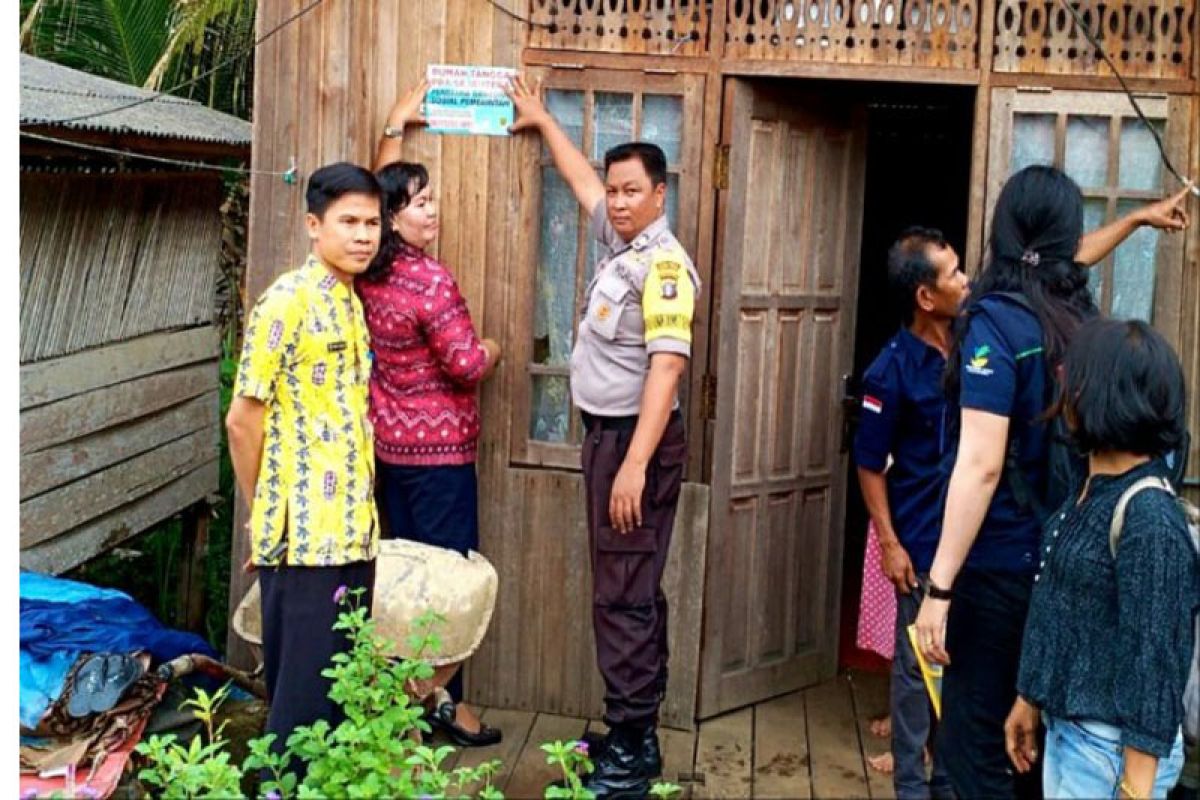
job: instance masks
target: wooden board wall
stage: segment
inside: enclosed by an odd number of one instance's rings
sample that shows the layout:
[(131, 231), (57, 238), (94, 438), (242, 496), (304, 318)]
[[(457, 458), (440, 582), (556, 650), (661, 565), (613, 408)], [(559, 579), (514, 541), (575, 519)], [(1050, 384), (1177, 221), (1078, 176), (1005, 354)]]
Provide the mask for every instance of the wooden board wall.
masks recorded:
[(218, 337), (213, 326), (158, 333), (22, 367), (20, 405), (20, 566), (56, 574), (72, 569), (101, 552), (206, 498), (217, 490), (218, 424)]
[[(247, 293), (251, 303), (278, 274), (296, 265), (307, 250), (302, 228), (304, 178), (317, 166), (344, 159), (367, 165), (393, 99), (421, 78), (428, 62), (518, 67), (526, 36), (522, 25), (481, 0), (418, 2), (325, 3), (259, 47), (256, 65), (253, 167), (284, 171), (294, 159), (302, 178), (294, 187), (270, 176), (252, 178)], [(577, 472), (517, 470), (509, 466), (512, 371), (524, 366), (505, 361), (480, 392), (484, 427), (479, 461), (482, 551), (496, 563), (501, 579), (500, 600), (488, 639), (467, 673), (468, 696), (483, 704), (592, 716), (599, 714), (602, 695), (590, 637), (590, 601), (580, 476)], [(443, 221), (436, 254), (451, 268), (465, 295), (477, 329), (503, 343), (526, 335), (532, 299), (513, 292), (518, 259), (531, 258), (530, 241), (536, 242), (536, 221), (522, 216), (530, 189), (517, 165), (526, 142), (508, 138), (433, 136), (417, 133), (405, 138), (404, 157), (428, 165)], [(707, 503), (707, 489), (689, 486), (678, 517), (673, 558), (690, 573), (674, 578), (672, 682), (663, 717), (668, 724), (691, 726), (695, 692)], [(259, 0), (259, 35), (300, 9), (301, 0)], [(250, 581), (238, 568), (231, 577), (231, 607), (238, 603)], [(250, 655), (234, 634), (230, 638), (231, 657), (246, 661)], [(234, 565), (244, 562), (246, 542), (235, 542)]]

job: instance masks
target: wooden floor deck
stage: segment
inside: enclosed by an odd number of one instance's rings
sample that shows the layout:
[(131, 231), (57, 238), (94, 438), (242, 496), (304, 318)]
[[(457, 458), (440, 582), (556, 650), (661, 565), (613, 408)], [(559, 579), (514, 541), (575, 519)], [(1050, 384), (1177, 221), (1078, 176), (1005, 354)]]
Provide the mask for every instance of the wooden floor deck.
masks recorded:
[[(824, 684), (787, 695), (701, 723), (696, 732), (659, 729), (664, 759), (664, 779), (682, 785), (685, 798), (894, 798), (890, 777), (880, 775), (867, 768), (865, 757), (887, 751), (888, 741), (874, 737), (868, 729), (868, 719), (886, 710), (886, 677), (878, 674), (850, 672)], [(557, 776), (538, 746), (547, 741), (576, 739), (589, 730), (603, 730), (603, 723), (584, 719), (491, 708), (482, 709), (482, 720), (504, 731), (504, 741), (495, 747), (462, 751), (448, 765), (473, 765), (497, 757), (504, 762), (503, 770), (495, 783), (508, 798), (541, 798), (545, 784)]]

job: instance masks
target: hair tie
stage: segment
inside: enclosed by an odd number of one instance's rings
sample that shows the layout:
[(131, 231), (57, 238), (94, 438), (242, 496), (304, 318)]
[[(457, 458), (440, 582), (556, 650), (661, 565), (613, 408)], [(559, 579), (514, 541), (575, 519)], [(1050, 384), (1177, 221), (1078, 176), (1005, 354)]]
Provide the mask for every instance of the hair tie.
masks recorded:
[(1026, 249), (1020, 259), (1023, 264), (1034, 267), (1038, 266), (1040, 262), (1040, 255), (1037, 251)]

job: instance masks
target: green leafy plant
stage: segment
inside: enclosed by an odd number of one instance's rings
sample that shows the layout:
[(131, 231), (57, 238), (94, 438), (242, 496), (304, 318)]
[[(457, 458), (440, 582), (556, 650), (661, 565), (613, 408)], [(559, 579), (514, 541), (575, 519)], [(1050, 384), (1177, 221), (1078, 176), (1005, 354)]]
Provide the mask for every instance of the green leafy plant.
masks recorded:
[[(329, 697), (339, 705), (345, 717), (335, 726), (324, 720), (295, 729), (281, 749), (272, 733), (250, 741), (249, 753), (241, 767), (229, 762), (223, 725), (216, 724), (216, 711), (229, 695), (228, 686), (210, 695), (200, 689), (186, 704), (205, 727), (202, 735), (185, 745), (171, 736), (154, 736), (136, 748), (149, 761), (138, 777), (168, 800), (216, 797), (243, 797), (239, 784), (244, 774), (256, 771), (261, 777), (260, 791), (267, 800), (343, 797), (380, 798), (387, 797), (440, 798), (474, 796), (487, 800), (500, 800), (504, 796), (491, 782), (502, 766), (498, 760), (447, 771), (442, 766), (455, 748), (425, 745), (420, 734), (430, 730), (420, 705), (412, 700), (407, 689), (432, 677), (434, 670), (425, 658), (442, 646), (435, 628), (445, 620), (431, 611), (419, 618), (407, 643), (414, 659), (394, 660), (390, 643), (378, 635), (363, 598), (364, 590), (340, 587), (332, 600), (342, 606), (333, 630), (344, 632), (351, 646), (321, 673), (331, 680)], [(545, 797), (581, 800), (594, 796), (582, 785), (582, 778), (593, 770), (585, 742), (575, 741), (542, 744), (548, 763), (559, 766), (564, 780), (546, 788)], [(656, 798), (671, 798), (680, 792), (678, 785), (656, 783), (650, 792)], [(307, 767), (303, 780), (292, 769), (297, 761)]]
[[(360, 591), (341, 588), (332, 600), (343, 606), (333, 629), (345, 632), (350, 642), (349, 651), (334, 656), (332, 665), (322, 673), (331, 680), (330, 698), (340, 706), (345, 718), (335, 726), (324, 720), (295, 729), (283, 748), (277, 748), (273, 733), (250, 741), (248, 756), (240, 768), (230, 762), (222, 726), (214, 726), (215, 711), (228, 695), (227, 687), (210, 696), (201, 690), (186, 704), (204, 725), (205, 733), (186, 746), (170, 736), (153, 737), (136, 748), (149, 762), (138, 777), (172, 800), (211, 797), (242, 797), (239, 784), (244, 773), (255, 771), (262, 776), (260, 791), (270, 800), (340, 796), (363, 797), (463, 797), (472, 791), (488, 800), (503, 797), (490, 783), (502, 764), (494, 760), (473, 768), (462, 767), (448, 772), (442, 766), (454, 747), (429, 747), (419, 734), (430, 732), (420, 705), (412, 701), (405, 687), (433, 676), (433, 668), (422, 657), (437, 651), (441, 643), (433, 628), (444, 620), (431, 612), (420, 617), (408, 642), (416, 658), (397, 661), (389, 657), (390, 644), (376, 633)], [(306, 776), (301, 781), (291, 767), (296, 760), (306, 766)]]
[(230, 686), (226, 685), (211, 695), (198, 687), (194, 697), (184, 703), (204, 725), (204, 733), (185, 745), (173, 735), (155, 736), (137, 746), (138, 751), (146, 756), (149, 765), (138, 773), (138, 777), (144, 784), (155, 787), (155, 795), (171, 800), (182, 800), (186, 798), (229, 797), (240, 796), (241, 769), (231, 762), (223, 735), (224, 724), (214, 727), (216, 711), (228, 696)]
[(562, 770), (563, 780), (546, 788), (545, 793), (547, 800), (584, 800), (594, 797), (593, 793), (583, 787), (581, 776), (591, 773), (594, 767), (588, 756), (588, 745), (582, 741), (572, 741), (566, 742), (557, 741), (540, 745), (542, 750), (547, 753), (547, 763), (556, 765)]

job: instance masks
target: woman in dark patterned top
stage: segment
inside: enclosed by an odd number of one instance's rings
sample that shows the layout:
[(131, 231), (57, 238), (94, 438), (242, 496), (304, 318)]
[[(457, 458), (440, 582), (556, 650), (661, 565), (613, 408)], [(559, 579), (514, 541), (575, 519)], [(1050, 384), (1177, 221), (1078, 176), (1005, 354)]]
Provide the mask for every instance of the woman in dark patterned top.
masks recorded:
[[(476, 453), (480, 424), (476, 387), (492, 370), (501, 352), (494, 340), (478, 338), (465, 301), (449, 268), (428, 253), (439, 232), (439, 218), (428, 171), (423, 165), (400, 161), (404, 125), (415, 122), (426, 85), (420, 84), (395, 104), (381, 139), (375, 163), (376, 177), (384, 191), (384, 228), (379, 253), (356, 286), (362, 300), (373, 353), (369, 415), (374, 428), (379, 500), (389, 535), (453, 550), (464, 554), (479, 547)], [(500, 742), (500, 731), (484, 726), (462, 700), (458, 664), (438, 668), (432, 683), (446, 686), (448, 693), (438, 690), (428, 721), (463, 746), (481, 746)]]
[(1145, 323), (1095, 320), (1082, 327), (1065, 354), (1062, 411), (1076, 444), (1088, 455), (1089, 473), (1084, 485), (1046, 523), (1023, 644), (1018, 683), (1019, 696), (1005, 726), (1008, 753), (1019, 772), (1028, 771), (1037, 757), (1035, 736), (1039, 710), (1047, 728), (1043, 773), (1044, 795), (1055, 798), (1164, 797), (1178, 779), (1183, 761), (1182, 733), (1183, 696), (1194, 648), (1194, 618), (1200, 603), (1200, 558), (1195, 551), (1183, 509), (1169, 490), (1149, 487), (1128, 495), (1114, 555), (1109, 535), (1118, 501), (1135, 482), (1169, 474), (1162, 456), (1177, 450), (1185, 436), (1185, 387), (1180, 362), (1164, 339)]

